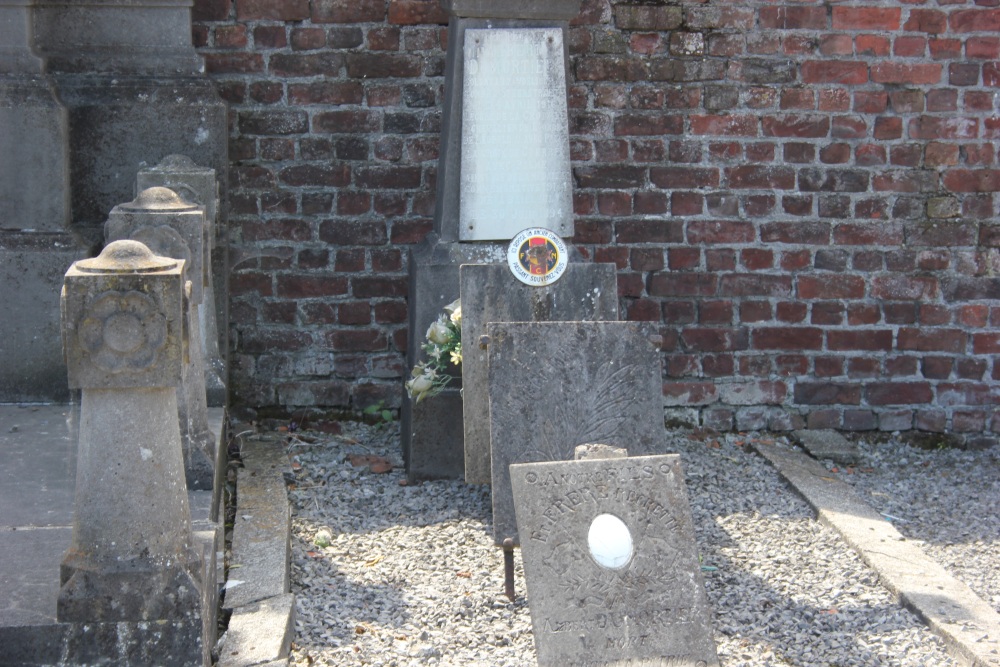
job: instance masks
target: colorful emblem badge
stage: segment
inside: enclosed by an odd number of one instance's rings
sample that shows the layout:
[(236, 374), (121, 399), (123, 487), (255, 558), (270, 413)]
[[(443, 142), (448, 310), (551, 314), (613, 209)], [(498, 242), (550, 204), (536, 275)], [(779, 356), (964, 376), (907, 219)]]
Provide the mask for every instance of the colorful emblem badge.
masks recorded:
[(507, 253), (508, 264), (514, 276), (524, 284), (535, 286), (549, 285), (559, 279), (565, 271), (568, 261), (568, 254), (566, 246), (562, 239), (552, 231), (542, 228), (529, 228), (517, 234), (510, 243)]

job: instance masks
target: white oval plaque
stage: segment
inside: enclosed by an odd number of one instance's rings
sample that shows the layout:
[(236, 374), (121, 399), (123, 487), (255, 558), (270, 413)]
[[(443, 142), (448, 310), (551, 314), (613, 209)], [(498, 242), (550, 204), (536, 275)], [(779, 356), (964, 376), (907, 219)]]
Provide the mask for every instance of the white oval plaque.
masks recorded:
[(634, 551), (632, 537), (628, 528), (622, 520), (612, 514), (601, 514), (596, 517), (591, 524), (588, 534), (588, 545), (592, 556), (598, 565), (610, 569), (620, 569), (626, 566), (631, 559)]
[(517, 234), (510, 243), (507, 253), (508, 265), (511, 271), (518, 280), (525, 284), (533, 286), (545, 286), (553, 283), (563, 275), (568, 264), (568, 252), (565, 244), (559, 236), (550, 230), (542, 228), (528, 228)]

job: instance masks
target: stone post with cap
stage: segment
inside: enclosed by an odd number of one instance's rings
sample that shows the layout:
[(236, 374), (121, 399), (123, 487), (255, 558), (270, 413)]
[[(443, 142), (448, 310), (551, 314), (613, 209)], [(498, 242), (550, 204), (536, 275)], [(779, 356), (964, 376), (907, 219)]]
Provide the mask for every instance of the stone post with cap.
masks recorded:
[[(213, 255), (216, 269), (224, 276), (228, 274), (226, 244), (217, 245), (216, 241), (220, 230), (219, 183), (214, 169), (198, 165), (189, 156), (173, 154), (162, 159), (157, 165), (140, 169), (136, 176), (136, 191), (140, 192), (151, 187), (165, 187), (174, 191), (183, 198), (204, 208), (204, 251), (202, 271), (203, 296), (198, 308), (205, 364), (205, 384), (209, 406), (224, 406), (226, 402), (226, 366), (219, 344), (219, 321), (225, 322), (225, 308), (217, 309), (217, 303), (225, 303), (224, 297), (217, 301), (213, 269)], [(223, 289), (218, 296), (225, 297), (224, 282)]]
[(185, 306), (184, 260), (156, 256), (140, 242), (120, 241), (109, 244), (97, 258), (76, 261), (65, 274), (62, 296), (63, 342), (70, 388), (82, 389), (74, 518), (71, 544), (62, 561), (57, 613), (60, 622), (119, 622), (174, 621), (203, 632), (203, 556), (193, 541), (177, 414), (176, 387), (181, 380), (185, 342), (183, 321)]
[(176, 391), (186, 474), (189, 487), (193, 489), (212, 489), (215, 476), (217, 448), (214, 437), (208, 425), (203, 349), (201, 343), (200, 320), (197, 313), (198, 305), (202, 303), (204, 292), (203, 274), (204, 258), (204, 209), (184, 199), (172, 190), (164, 187), (154, 187), (143, 190), (132, 202), (120, 204), (112, 209), (105, 227), (106, 238), (109, 242), (126, 239), (140, 241), (157, 255), (185, 260), (186, 277), (191, 283), (190, 311), (184, 313), (190, 343), (182, 369), (181, 383)]

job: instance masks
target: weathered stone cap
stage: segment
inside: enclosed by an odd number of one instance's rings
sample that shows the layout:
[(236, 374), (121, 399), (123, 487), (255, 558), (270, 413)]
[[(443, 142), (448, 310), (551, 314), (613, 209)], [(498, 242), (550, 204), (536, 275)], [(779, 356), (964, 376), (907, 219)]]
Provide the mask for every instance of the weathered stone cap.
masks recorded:
[(72, 267), (83, 273), (147, 273), (165, 271), (177, 268), (180, 260), (155, 255), (147, 246), (140, 242), (131, 240), (120, 240), (108, 244), (98, 257), (77, 261)]
[(129, 212), (146, 211), (164, 211), (175, 212), (196, 210), (198, 206), (186, 200), (173, 190), (165, 187), (156, 186), (142, 190), (132, 202), (120, 204), (116, 208)]
[(441, 0), (441, 7), (452, 16), (470, 18), (557, 20), (570, 21), (580, 13), (581, 0), (551, 0), (547, 1), (529, 0)]

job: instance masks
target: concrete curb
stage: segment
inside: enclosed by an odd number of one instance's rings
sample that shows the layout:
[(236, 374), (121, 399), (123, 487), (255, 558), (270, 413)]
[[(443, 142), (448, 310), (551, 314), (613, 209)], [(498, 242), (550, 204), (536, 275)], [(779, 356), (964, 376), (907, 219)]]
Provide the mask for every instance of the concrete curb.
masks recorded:
[(237, 503), (224, 608), (233, 610), (229, 626), (220, 643), (218, 667), (242, 667), (287, 665), (294, 630), (295, 596), (290, 593), (290, 541), (291, 515), (285, 480), (293, 474), (281, 441), (271, 437), (245, 439), (242, 445), (243, 468), (237, 472)]
[(835, 478), (815, 460), (799, 452), (774, 445), (754, 443), (753, 447), (777, 468), (780, 473), (815, 510), (820, 521), (837, 531), (843, 538), (879, 576), (880, 580), (905, 606), (913, 611), (941, 638), (955, 658), (973, 667), (1000, 667), (1000, 616), (965, 584), (957, 580), (913, 543), (909, 542), (887, 521), (863, 500), (851, 486)]

